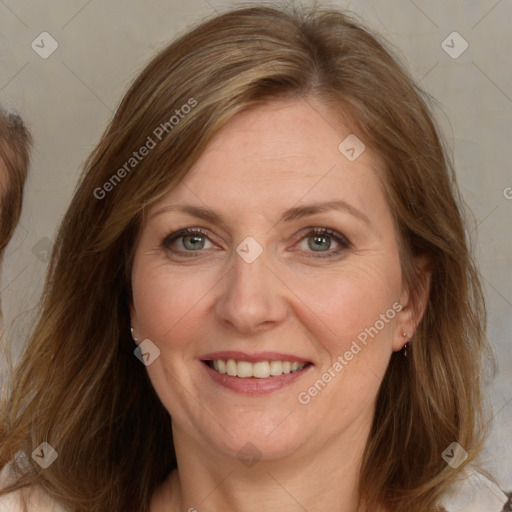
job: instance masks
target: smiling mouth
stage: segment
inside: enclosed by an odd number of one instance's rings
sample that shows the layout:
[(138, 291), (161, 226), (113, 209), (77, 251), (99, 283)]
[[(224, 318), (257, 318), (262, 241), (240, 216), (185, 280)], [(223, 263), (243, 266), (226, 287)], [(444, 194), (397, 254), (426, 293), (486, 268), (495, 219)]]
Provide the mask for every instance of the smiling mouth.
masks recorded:
[(232, 359), (226, 360), (208, 360), (202, 361), (211, 368), (221, 374), (226, 374), (230, 376), (242, 378), (258, 378), (262, 379), (272, 377), (277, 377), (286, 374), (302, 371), (313, 363), (305, 363), (282, 361), (261, 361), (254, 363), (243, 361), (239, 361)]

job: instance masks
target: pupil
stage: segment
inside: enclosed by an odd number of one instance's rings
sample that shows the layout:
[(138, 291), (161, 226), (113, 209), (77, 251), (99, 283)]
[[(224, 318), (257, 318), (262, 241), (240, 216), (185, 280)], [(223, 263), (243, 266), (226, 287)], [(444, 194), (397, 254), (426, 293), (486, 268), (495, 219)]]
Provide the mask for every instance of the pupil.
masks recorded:
[(194, 249), (198, 248), (198, 244), (202, 243), (201, 242), (201, 236), (194, 235), (190, 235), (186, 237), (185, 236), (185, 240), (189, 239), (192, 240), (191, 247)]
[[(316, 239), (315, 240), (315, 242), (314, 246), (310, 247), (314, 249), (316, 246), (316, 248), (320, 247), (321, 249), (322, 242), (322, 240), (325, 245), (326, 241), (329, 237), (323, 236), (316, 236), (312, 238)], [(328, 249), (330, 245), (330, 243), (327, 243), (325, 248)], [(320, 240), (320, 243), (317, 242)]]

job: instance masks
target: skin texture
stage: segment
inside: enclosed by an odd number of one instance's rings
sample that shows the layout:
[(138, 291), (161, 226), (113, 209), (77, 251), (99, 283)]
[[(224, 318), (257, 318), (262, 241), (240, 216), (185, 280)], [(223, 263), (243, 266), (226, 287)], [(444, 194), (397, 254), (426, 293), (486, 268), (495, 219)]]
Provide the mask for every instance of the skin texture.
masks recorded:
[[(291, 101), (271, 103), (235, 117), (217, 136), (180, 185), (151, 208), (137, 245), (132, 276), (133, 289), (132, 326), (138, 340), (150, 339), (162, 353), (147, 369), (152, 383), (172, 419), (179, 473), (175, 470), (154, 496), (152, 510), (242, 511), (273, 510), (312, 512), (328, 510), (354, 511), (358, 469), (372, 420), (377, 391), (393, 351), (400, 350), (405, 342), (403, 331), (411, 337), (417, 324), (402, 279), (398, 248), (391, 213), (373, 166), (379, 166), (379, 160), (368, 148), (352, 163), (337, 148), (350, 131), (336, 122), (328, 108), (316, 101)], [(271, 393), (255, 396), (240, 394), (214, 383), (199, 360), (204, 354), (219, 350), (272, 351), (298, 355), (314, 365), (293, 384)], [(371, 326), (397, 302), (403, 307), (306, 406), (298, 402), (298, 395), (314, 384), (351, 345), (358, 335)], [(282, 212), (292, 207), (342, 199), (367, 217), (369, 224), (347, 211), (331, 210), (288, 222), (277, 222)], [(224, 217), (225, 226), (173, 211), (156, 213), (164, 207), (177, 204), (206, 206)], [(179, 237), (166, 250), (160, 244), (170, 234), (187, 227), (205, 229), (209, 236), (200, 238), (196, 252)], [(254, 238), (264, 251), (253, 263), (246, 263), (235, 250), (248, 235)], [(309, 227), (326, 227), (347, 237), (351, 246), (344, 247), (330, 236), (315, 251), (315, 234), (308, 234)], [(256, 446), (262, 457), (253, 467), (247, 467), (236, 457), (240, 449), (249, 442)]]

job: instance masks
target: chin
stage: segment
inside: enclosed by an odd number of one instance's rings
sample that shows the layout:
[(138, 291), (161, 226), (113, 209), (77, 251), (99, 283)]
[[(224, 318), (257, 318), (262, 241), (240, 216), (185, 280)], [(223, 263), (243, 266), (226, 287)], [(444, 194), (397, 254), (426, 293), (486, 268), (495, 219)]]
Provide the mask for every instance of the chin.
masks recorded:
[(286, 415), (280, 418), (281, 425), (277, 422), (268, 422), (257, 421), (250, 424), (240, 424), (228, 430), (232, 436), (222, 430), (222, 438), (212, 439), (210, 445), (230, 458), (237, 458), (243, 462), (246, 458), (264, 461), (273, 461), (283, 459), (297, 452), (308, 438), (303, 428), (282, 420)]

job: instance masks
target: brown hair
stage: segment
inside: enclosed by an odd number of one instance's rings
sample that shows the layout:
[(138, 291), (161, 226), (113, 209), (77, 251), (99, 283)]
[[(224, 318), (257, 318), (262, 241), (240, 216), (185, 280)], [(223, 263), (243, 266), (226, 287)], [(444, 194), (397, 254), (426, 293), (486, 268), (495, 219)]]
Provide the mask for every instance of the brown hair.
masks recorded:
[[(431, 262), (431, 286), (426, 311), (417, 329), (408, 359), (394, 353), (378, 394), (374, 423), (361, 466), (360, 499), (369, 510), (382, 506), (398, 512), (414, 510), (433, 511), (439, 495), (481, 450), (485, 432), (482, 405), (481, 372), (486, 349), (484, 303), (477, 273), (466, 241), (462, 208), (452, 166), (435, 125), (426, 96), (387, 49), (355, 19), (334, 9), (261, 6), (236, 8), (197, 25), (159, 53), (135, 80), (90, 158), (55, 242), (39, 319), (15, 374), (10, 400), (2, 410), (5, 435), (0, 444), (0, 465), (6, 464), (21, 449), (28, 455), (45, 440), (60, 454), (51, 466), (43, 471), (31, 459), (16, 487), (35, 484), (75, 511), (147, 510), (153, 492), (175, 465), (170, 419), (149, 381), (145, 367), (134, 357), (129, 325), (130, 277), (133, 254), (145, 210), (181, 180), (217, 132), (237, 113), (275, 99), (314, 97), (335, 107), (369, 148), (374, 149), (386, 165), (380, 170), (399, 238), (404, 279), (413, 294), (422, 285), (414, 264), (416, 255), (428, 255)], [(455, 440), (470, 454), (456, 472), (441, 459), (442, 451)], [(133, 151), (148, 143), (148, 137), (158, 143), (143, 159), (127, 166)], [(166, 135), (156, 141), (155, 129), (167, 125)], [(189, 113), (165, 125), (178, 110)]]
[(0, 106), (0, 222), (0, 258), (13, 234), (21, 214), (24, 187), (29, 167), (32, 139), (28, 130), (19, 115), (13, 113), (9, 113)]

